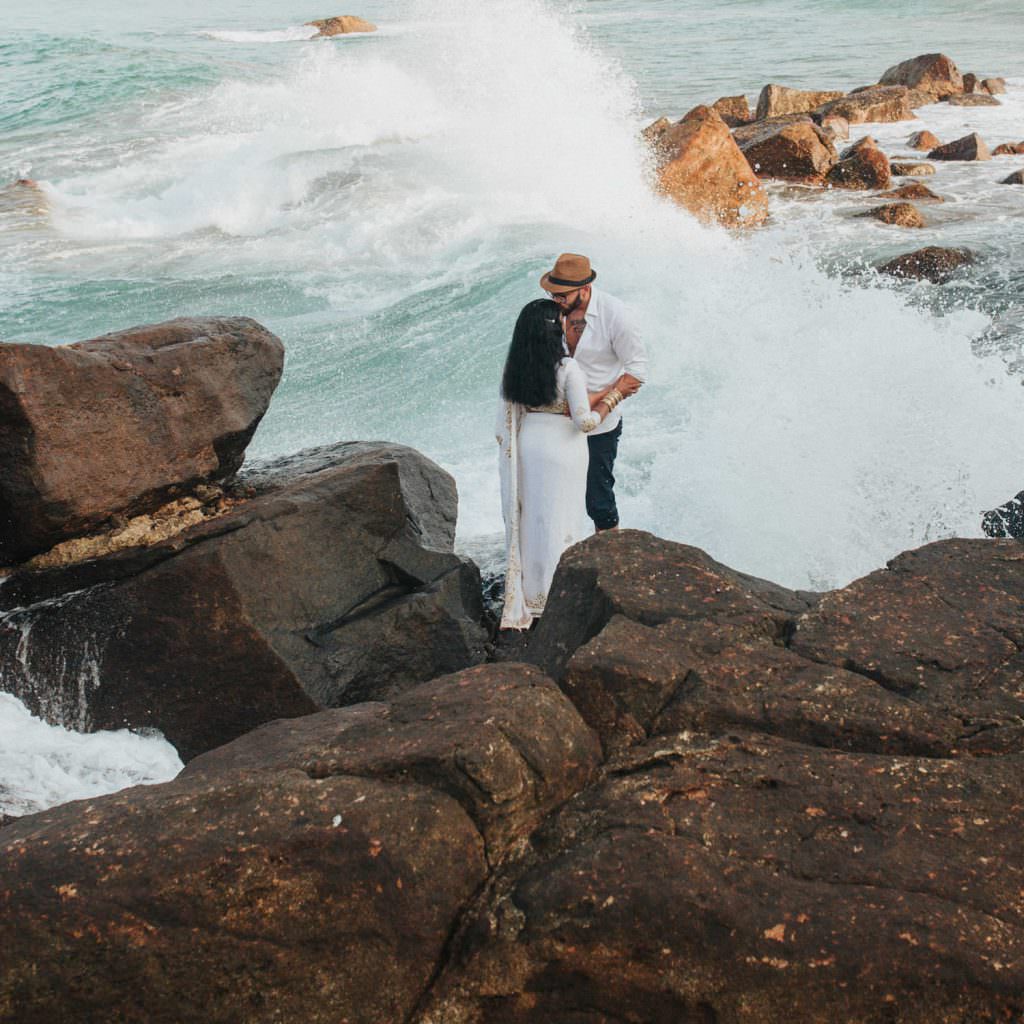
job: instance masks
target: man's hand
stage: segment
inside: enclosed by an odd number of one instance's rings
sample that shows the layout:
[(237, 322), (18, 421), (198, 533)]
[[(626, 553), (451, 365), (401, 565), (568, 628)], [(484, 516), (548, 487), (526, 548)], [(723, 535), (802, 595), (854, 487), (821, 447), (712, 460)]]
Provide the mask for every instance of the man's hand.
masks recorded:
[(635, 394), (639, 390), (642, 385), (641, 381), (635, 377), (629, 374), (623, 374), (613, 385), (625, 398)]

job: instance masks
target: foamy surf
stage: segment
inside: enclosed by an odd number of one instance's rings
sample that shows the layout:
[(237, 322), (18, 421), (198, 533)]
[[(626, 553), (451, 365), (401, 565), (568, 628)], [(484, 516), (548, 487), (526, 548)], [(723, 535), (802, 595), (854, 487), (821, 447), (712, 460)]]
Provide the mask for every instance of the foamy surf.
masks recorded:
[(300, 25), (278, 30), (259, 30), (255, 31), (223, 30), (204, 30), (196, 34), (223, 42), (253, 44), (291, 42), (308, 40), (318, 36), (318, 30), (315, 26), (305, 25)]
[(124, 730), (84, 734), (49, 725), (30, 714), (22, 702), (12, 695), (0, 692), (0, 814), (20, 816), (73, 800), (100, 796), (132, 785), (164, 782), (174, 778), (183, 766), (173, 747), (158, 734), (144, 736)]

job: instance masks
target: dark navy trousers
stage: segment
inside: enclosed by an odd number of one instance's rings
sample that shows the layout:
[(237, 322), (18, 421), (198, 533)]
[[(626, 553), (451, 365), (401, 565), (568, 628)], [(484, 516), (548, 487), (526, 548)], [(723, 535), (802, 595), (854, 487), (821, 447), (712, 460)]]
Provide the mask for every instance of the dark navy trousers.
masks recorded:
[(624, 426), (621, 421), (615, 429), (606, 433), (588, 437), (589, 455), (586, 496), (586, 509), (597, 530), (609, 529), (618, 525), (619, 519), (614, 492), (615, 479), (613, 473), (619, 440)]

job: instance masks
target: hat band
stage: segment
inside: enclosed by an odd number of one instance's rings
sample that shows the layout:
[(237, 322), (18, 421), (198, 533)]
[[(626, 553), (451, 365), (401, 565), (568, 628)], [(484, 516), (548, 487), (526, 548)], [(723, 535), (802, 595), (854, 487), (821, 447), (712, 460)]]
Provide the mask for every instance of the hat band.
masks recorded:
[(581, 280), (573, 280), (557, 278), (549, 274), (547, 277), (548, 282), (561, 286), (577, 287), (581, 287), (594, 279), (594, 275), (592, 274), (586, 278)]

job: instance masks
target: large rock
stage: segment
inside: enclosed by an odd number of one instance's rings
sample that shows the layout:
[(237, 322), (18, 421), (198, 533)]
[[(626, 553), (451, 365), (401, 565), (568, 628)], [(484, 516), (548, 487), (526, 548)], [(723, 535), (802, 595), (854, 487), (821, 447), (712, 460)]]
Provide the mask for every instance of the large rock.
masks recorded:
[(988, 160), (991, 156), (987, 146), (982, 138), (976, 132), (938, 147), (930, 151), (928, 155), (929, 159), (942, 160), (973, 161)]
[(438, 679), (388, 704), (370, 704), (273, 724), (195, 763), (175, 782), (57, 808), (7, 826), (0, 839), (0, 1019), (19, 1022), (128, 1020), (154, 1022), (391, 1022), (408, 1020), (443, 962), (453, 930), (489, 875), (543, 818), (589, 781), (598, 764), (598, 743), (558, 688), (534, 669), (492, 666)]
[(840, 188), (863, 190), (869, 190), (889, 188), (892, 183), (889, 159), (875, 144), (856, 146), (829, 171), (826, 180), (829, 185)]
[(304, 24), (318, 28), (318, 35), (322, 37), (329, 37), (342, 34), (371, 32), (376, 31), (377, 26), (357, 16), (349, 15), (344, 15), (311, 21)]
[(799, 90), (776, 84), (769, 84), (763, 87), (759, 96), (755, 115), (758, 120), (781, 115), (797, 113), (808, 113), (830, 101), (844, 96), (843, 91), (815, 91)]
[(905, 85), (872, 87), (831, 101), (818, 108), (817, 112), (822, 118), (832, 115), (838, 115), (846, 119), (851, 125), (868, 122), (881, 123), (915, 119)]
[(948, 279), (959, 269), (974, 262), (975, 256), (970, 250), (934, 246), (930, 246), (895, 257), (878, 268), (880, 272), (901, 278), (924, 279), (936, 283), (941, 283)]
[(453, 479), (418, 453), (400, 446), (350, 443), (319, 450), (269, 466), (249, 478), (258, 493), (223, 514), (156, 545), (56, 569), (15, 573), (0, 591), (0, 666), (5, 687), (50, 722), (86, 730), (127, 727), (160, 729), (186, 760), (273, 718), (298, 716), (321, 708), (386, 697), (432, 677), (483, 660), (485, 642), (478, 571), (452, 552), (457, 499)]
[(0, 563), (14, 564), (66, 538), (91, 532), (112, 517), (154, 510), (174, 494), (232, 475), (242, 464), (245, 449), (264, 413), (282, 372), (284, 353), (280, 340), (248, 318), (178, 319), (153, 326), (139, 327), (67, 346), (0, 344)]
[(748, 124), (753, 119), (751, 114), (746, 96), (741, 94), (733, 96), (721, 97), (713, 103), (711, 109), (716, 110), (728, 127), (735, 127)]
[(419, 1024), (474, 1020), (521, 1024), (585, 1021), (675, 1022), (896, 1021), (905, 1024), (1013, 1019), (1024, 984), (1024, 920), (1018, 896), (1024, 877), (1024, 838), (1017, 822), (1024, 771), (1022, 759), (943, 759), (846, 753), (735, 732), (714, 738), (686, 733), (662, 736), (615, 761), (604, 782), (571, 802), (533, 839), (529, 859), (501, 873), (491, 899), (462, 931)]
[(963, 81), (962, 76), (952, 59), (939, 53), (918, 56), (887, 69), (880, 79), (881, 85), (902, 85), (915, 90), (926, 93), (938, 100), (963, 92)]
[(1004, 143), (997, 146), (991, 151), (992, 156), (1013, 155), (1024, 155), (1024, 141), (1016, 143)]
[(739, 145), (744, 156), (759, 177), (799, 182), (821, 182), (838, 159), (830, 137), (810, 119), (789, 124), (777, 125), (769, 122), (757, 123), (745, 132)]
[(750, 227), (763, 223), (769, 213), (766, 193), (720, 116), (709, 108), (700, 107), (679, 122), (653, 134), (654, 150), (657, 155), (659, 188), (666, 194), (703, 220), (717, 221), (728, 226)]

